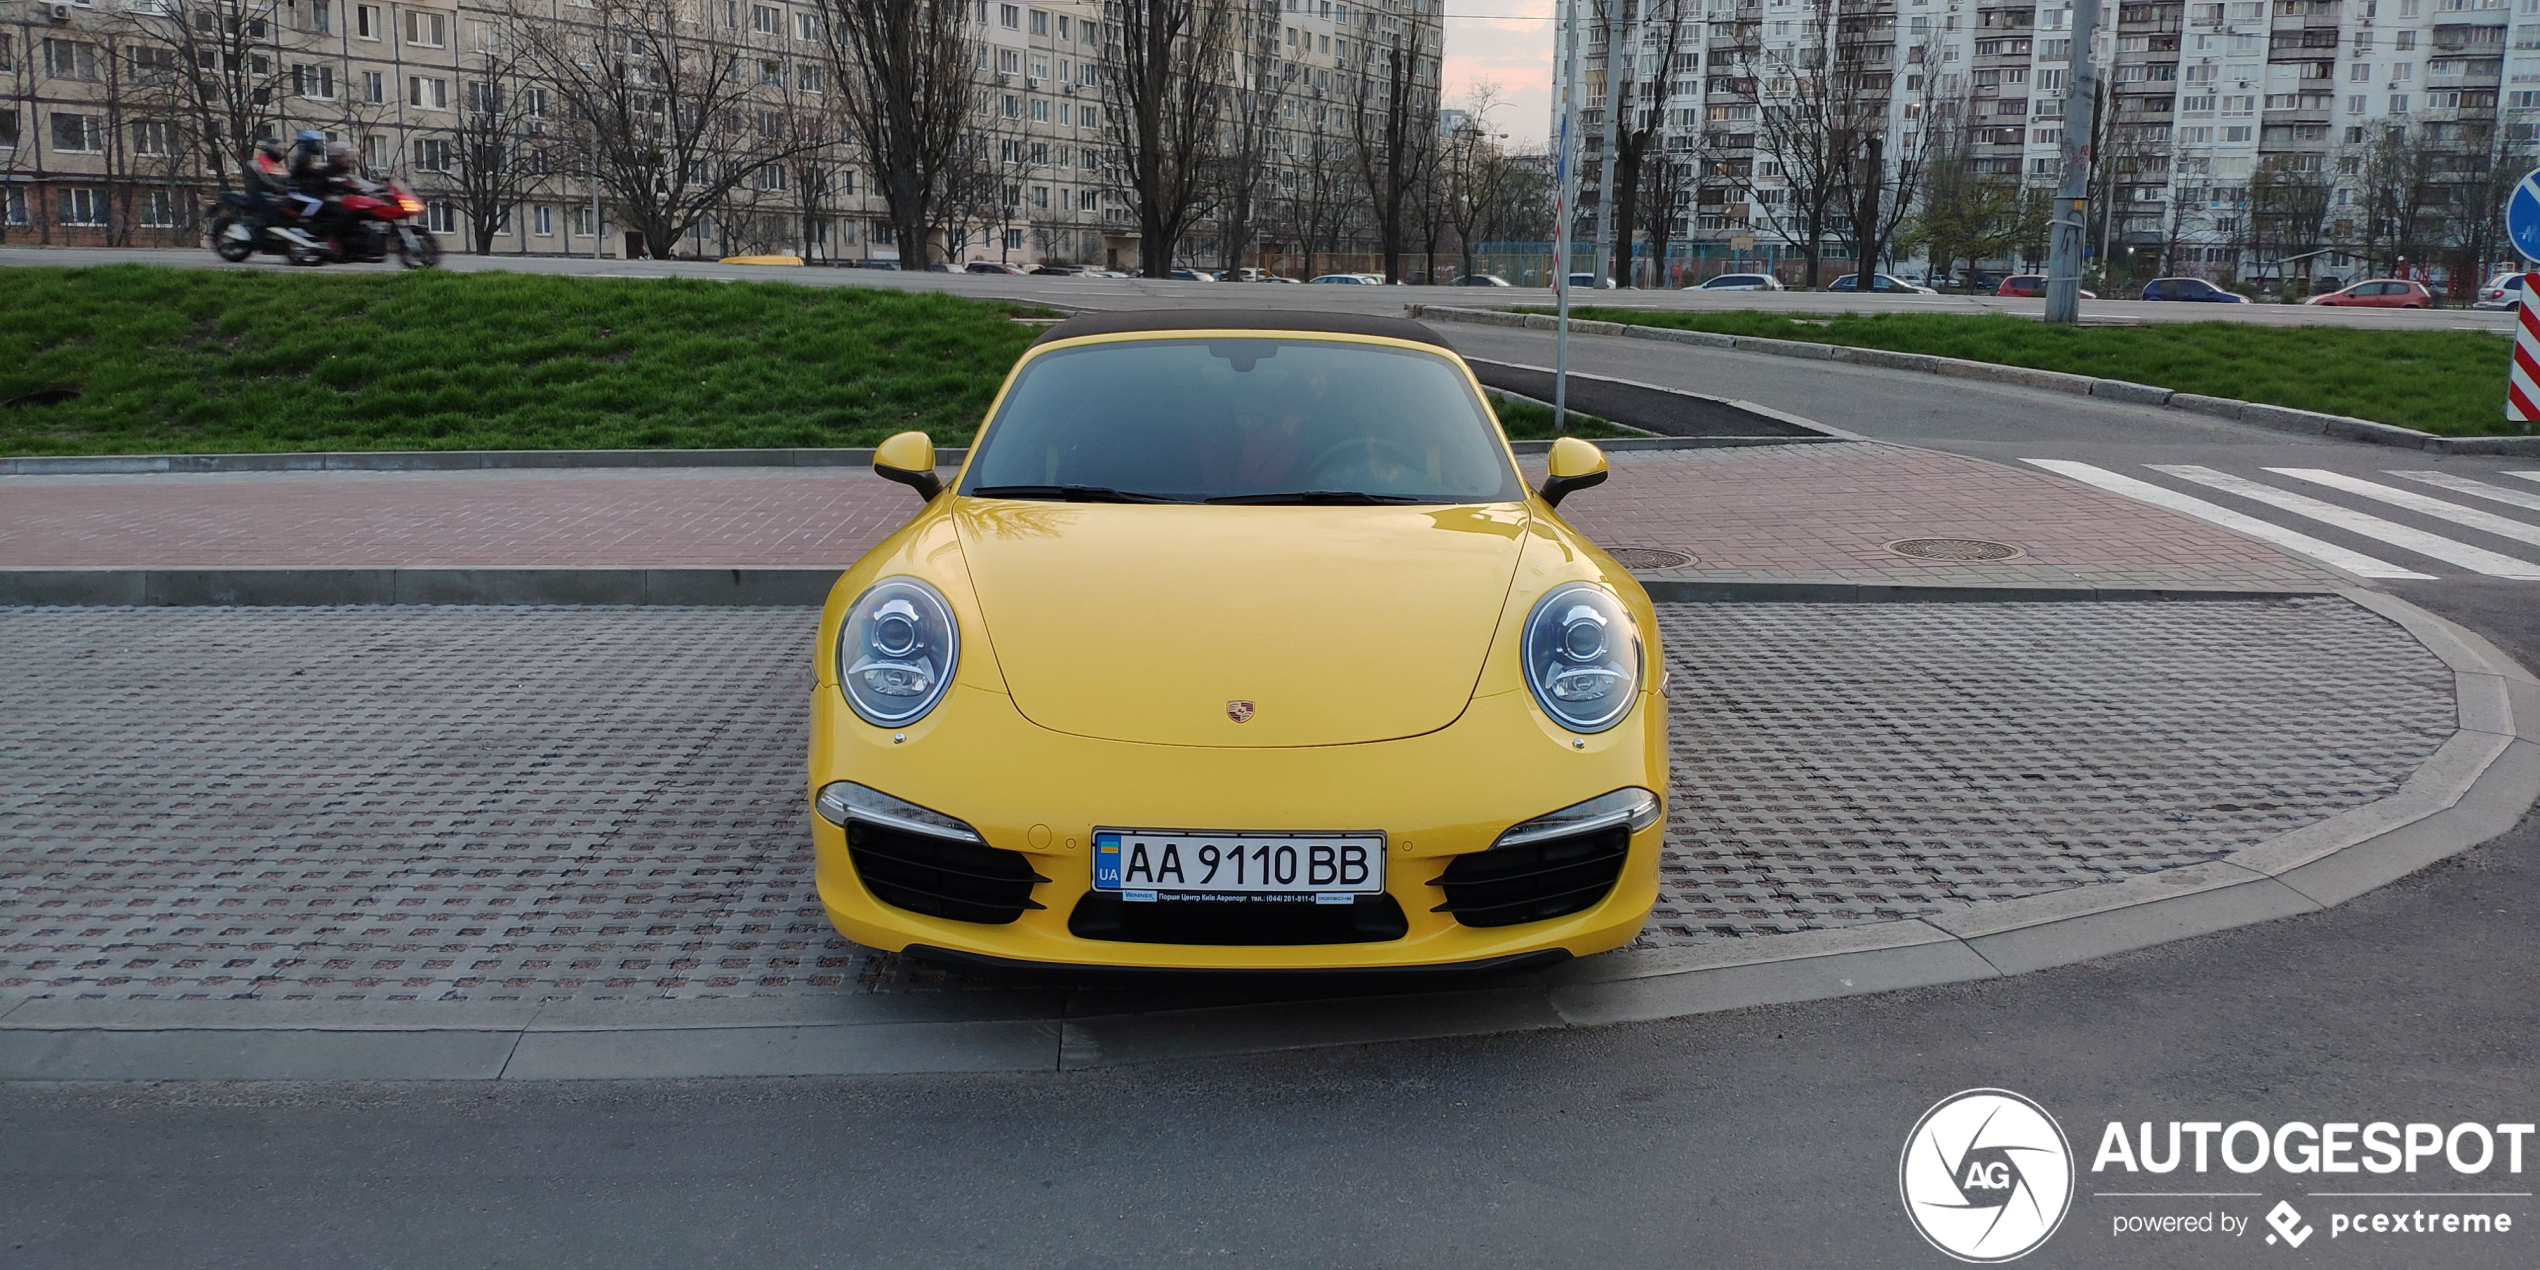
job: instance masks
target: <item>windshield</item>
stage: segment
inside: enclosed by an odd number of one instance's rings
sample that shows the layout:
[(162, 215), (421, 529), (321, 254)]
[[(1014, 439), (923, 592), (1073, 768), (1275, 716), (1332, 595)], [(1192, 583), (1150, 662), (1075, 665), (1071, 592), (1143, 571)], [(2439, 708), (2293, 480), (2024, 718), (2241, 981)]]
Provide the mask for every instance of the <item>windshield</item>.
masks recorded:
[(1114, 342), (1053, 351), (1031, 361), (982, 436), (959, 493), (969, 496), (1143, 502), (1345, 503), (1456, 503), (1516, 501), (1522, 487), (1494, 428), (1464, 374), (1444, 356), (1360, 343), (1302, 338), (1189, 338)]

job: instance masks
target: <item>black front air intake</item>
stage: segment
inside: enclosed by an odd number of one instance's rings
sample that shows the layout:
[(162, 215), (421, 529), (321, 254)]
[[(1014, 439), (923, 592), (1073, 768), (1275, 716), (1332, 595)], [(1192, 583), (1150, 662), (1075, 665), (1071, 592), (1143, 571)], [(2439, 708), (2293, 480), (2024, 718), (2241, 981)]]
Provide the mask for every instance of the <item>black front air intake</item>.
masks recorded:
[(1004, 924), (1016, 921), (1024, 910), (1045, 907), (1031, 898), (1032, 886), (1050, 880), (1036, 873), (1021, 853), (931, 837), (851, 820), (845, 829), (853, 868), (876, 899), (887, 905), (930, 916), (984, 924)]
[(1152, 902), (1124, 902), (1117, 894), (1090, 892), (1080, 901), (1070, 915), (1069, 931), (1078, 938), (1105, 941), (1190, 945), (1263, 946), (1385, 942), (1402, 938), (1409, 929), (1400, 904), (1389, 895), (1360, 896), (1350, 905), (1263, 901), (1240, 902), (1160, 899)]
[(1447, 901), (1431, 911), (1450, 913), (1465, 927), (1497, 927), (1550, 919), (1583, 911), (1602, 901), (1615, 885), (1630, 847), (1630, 829), (1621, 824), (1576, 835), (1459, 855), (1432, 884), (1443, 888)]

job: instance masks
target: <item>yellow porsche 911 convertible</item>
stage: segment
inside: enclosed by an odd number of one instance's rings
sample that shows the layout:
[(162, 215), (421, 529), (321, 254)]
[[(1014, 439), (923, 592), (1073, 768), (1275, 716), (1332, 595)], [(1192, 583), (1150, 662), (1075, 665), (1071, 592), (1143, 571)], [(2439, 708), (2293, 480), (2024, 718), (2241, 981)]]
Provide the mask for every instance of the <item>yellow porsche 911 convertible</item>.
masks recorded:
[(878, 448), (876, 471), (916, 489), (926, 506), (840, 577), (821, 619), (809, 762), (818, 888), (834, 925), (858, 943), (935, 960), (981, 964), (1227, 969), (1518, 968), (1611, 949), (1634, 938), (1654, 902), (1666, 781), (1665, 708), (1654, 615), (1642, 587), (1556, 514), (1561, 498), (1605, 479), (1606, 459), (1584, 440), (1557, 441), (1543, 487), (1530, 491), (1470, 370), (1432, 331), (1408, 320), (1337, 315), (1154, 311), (1073, 318), (1049, 330), (1014, 366), (952, 485), (940, 483), (929, 438), (905, 432)]

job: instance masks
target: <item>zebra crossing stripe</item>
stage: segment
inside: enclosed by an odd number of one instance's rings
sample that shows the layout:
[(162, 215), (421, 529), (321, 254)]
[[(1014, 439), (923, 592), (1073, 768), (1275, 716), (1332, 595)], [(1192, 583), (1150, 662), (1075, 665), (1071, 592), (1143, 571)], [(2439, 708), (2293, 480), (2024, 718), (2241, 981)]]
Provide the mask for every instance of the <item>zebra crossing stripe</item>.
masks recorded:
[(2389, 474), (2440, 487), (2454, 492), (2540, 511), (2540, 495), (2495, 486), (2444, 472), (2411, 470), (2392, 470)]
[(2069, 460), (2023, 459), (2027, 463), (2104, 490), (2211, 523), (2316, 560), (2360, 577), (2386, 579), (2430, 579), (2433, 575), (2416, 572), (2192, 496), (2087, 464)]
[(2540, 482), (2540, 471), (2528, 471), (2519, 470), (2503, 473), (2508, 475), (2531, 481)]
[(2273, 472), (2322, 485), (2527, 544), (2540, 545), (2540, 527), (2415, 493), (2327, 470), (2291, 468), (2267, 468)]
[(2154, 470), (2316, 520), (2488, 576), (2540, 582), (2540, 566), (2354, 510), (2197, 465), (2148, 465)]

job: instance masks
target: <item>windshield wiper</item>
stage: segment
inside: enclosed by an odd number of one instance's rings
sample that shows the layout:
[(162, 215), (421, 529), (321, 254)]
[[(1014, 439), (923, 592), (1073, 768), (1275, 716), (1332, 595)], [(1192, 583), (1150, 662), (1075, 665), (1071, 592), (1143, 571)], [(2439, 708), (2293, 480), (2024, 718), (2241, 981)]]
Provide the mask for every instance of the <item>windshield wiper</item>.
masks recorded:
[(1169, 497), (1124, 491), (1108, 487), (1071, 484), (1011, 484), (975, 487), (970, 493), (974, 496), (997, 498), (1040, 499), (1074, 502), (1133, 503), (1171, 503), (1183, 501)]
[(1419, 503), (1430, 501), (1417, 496), (1373, 493), (1343, 490), (1309, 490), (1300, 491), (1223, 496), (1204, 499), (1208, 504), (1254, 505), (1389, 505)]

